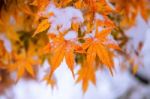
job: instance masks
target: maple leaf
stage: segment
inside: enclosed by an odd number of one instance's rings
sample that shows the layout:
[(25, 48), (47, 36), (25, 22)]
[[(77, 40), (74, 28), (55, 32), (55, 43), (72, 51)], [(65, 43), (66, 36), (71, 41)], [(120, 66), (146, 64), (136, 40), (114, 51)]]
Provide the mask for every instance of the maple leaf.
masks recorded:
[(84, 93), (87, 91), (88, 85), (90, 81), (95, 85), (96, 85), (96, 80), (94, 67), (93, 66), (89, 66), (87, 61), (84, 61), (79, 71), (78, 72), (78, 77), (76, 81), (77, 83), (81, 81), (82, 81), (82, 89)]
[(33, 78), (34, 76), (34, 71), (32, 67), (33, 64), (35, 64), (35, 60), (34, 62), (33, 59), (29, 58), (26, 59), (26, 55), (25, 57), (24, 54), (19, 54), (19, 55), (13, 52), (12, 55), (13, 56), (12, 59), (13, 57), (12, 62), (10, 65), (8, 69), (10, 73), (11, 72), (17, 70), (17, 80), (18, 80), (24, 75), (25, 71), (29, 73)]
[(4, 43), (1, 39), (0, 41), (0, 58), (4, 56), (6, 52), (6, 50), (4, 46)]
[(71, 49), (66, 51), (65, 56), (66, 62), (68, 66), (72, 73), (72, 74), (74, 78), (74, 71), (73, 73), (74, 66), (74, 62), (75, 64), (74, 59), (75, 55), (74, 54), (74, 49), (72, 47)]
[[(18, 66), (17, 71), (18, 71), (17, 74), (17, 82), (24, 74), (25, 70), (23, 66), (21, 65), (23, 64), (19, 64), (22, 66)], [(15, 63), (14, 65), (16, 65)]]
[(95, 46), (90, 46), (87, 50), (87, 61), (89, 66), (93, 66), (95, 64), (93, 64), (95, 60), (96, 56), (96, 51)]
[(29, 6), (27, 5), (20, 5), (19, 8), (25, 13), (29, 15), (33, 15), (33, 13)]
[(81, 68), (78, 73), (78, 77), (77, 82), (82, 81), (82, 88), (83, 92), (87, 92), (86, 91), (88, 87), (89, 81), (93, 81), (91, 82), (95, 84), (95, 76), (94, 71), (95, 73), (94, 69), (96, 62), (96, 57), (98, 57), (100, 62), (105, 65), (106, 65), (108, 69), (109, 69), (111, 74), (113, 75), (113, 71), (112, 70), (114, 67), (113, 59), (113, 55), (109, 49), (107, 48), (118, 49), (119, 49), (119, 46), (115, 43), (113, 42), (109, 43), (107, 42), (112, 41), (108, 39), (108, 36), (111, 32), (113, 28), (112, 27), (110, 28), (106, 28), (103, 30), (99, 32), (97, 29), (96, 32), (95, 36), (90, 38), (86, 38), (84, 43), (82, 44), (82, 48), (85, 50), (87, 50), (86, 56), (86, 60), (85, 61), (82, 65)]
[(104, 43), (109, 41), (109, 39), (107, 39), (107, 37), (111, 32), (112, 29), (105, 29), (100, 32), (96, 31), (95, 37), (91, 38), (87, 38), (85, 42), (85, 43), (82, 44), (82, 48), (86, 50), (87, 48), (87, 59), (88, 65), (89, 65), (93, 66), (94, 64), (94, 63), (96, 56), (97, 55), (99, 59), (102, 63), (102, 64), (106, 65), (109, 69), (112, 75), (113, 75), (112, 69), (114, 68), (113, 58), (113, 54), (110, 52), (108, 48), (119, 49), (119, 47), (115, 44), (111, 43), (111, 45)]
[(132, 69), (133, 74), (136, 74), (138, 70), (138, 68), (139, 68), (137, 64), (135, 64)]
[(34, 73), (31, 62), (27, 61), (29, 62), (25, 63), (25, 70), (33, 77), (34, 77)]
[(94, 47), (96, 47), (96, 52), (101, 62), (106, 65), (109, 69), (112, 75), (113, 75), (112, 69), (114, 68), (113, 58), (111, 54), (107, 48), (103, 45), (102, 44), (98, 44)]
[(39, 11), (44, 10), (47, 5), (48, 5), (50, 1), (48, 0), (33, 0), (33, 2), (29, 5), (37, 6), (39, 10)]
[(65, 58), (67, 64), (69, 69), (71, 70), (73, 76), (74, 78), (74, 74), (73, 70), (75, 61), (74, 60), (75, 55), (74, 57), (74, 51), (76, 48), (76, 44), (73, 42), (69, 40), (65, 40), (65, 39), (61, 37), (57, 37), (53, 39), (52, 47), (53, 46), (55, 47), (51, 48), (51, 52), (54, 52), (51, 54), (53, 54), (51, 58), (51, 68), (50, 77), (51, 77), (53, 73), (59, 66), (64, 58)]
[(50, 22), (49, 24), (48, 19), (46, 19), (42, 20), (42, 21), (38, 26), (36, 30), (33, 35), (33, 37), (37, 34), (44, 31), (50, 27)]
[(103, 14), (106, 15), (109, 13), (113, 11), (111, 7), (107, 4), (106, 0), (83, 0), (89, 9), (93, 11), (94, 12), (98, 12)]
[(107, 3), (106, 0), (98, 0), (100, 1), (96, 2), (95, 7), (98, 13), (99, 12), (104, 14), (104, 15), (114, 11), (112, 9)]
[(79, 26), (79, 24), (74, 22), (72, 24), (72, 29), (78, 32)]
[(43, 80), (47, 81), (47, 84), (51, 85), (52, 89), (56, 86), (56, 81), (55, 77), (50, 77), (50, 74), (49, 74), (45, 75), (45, 76)]
[(64, 57), (65, 53), (65, 45), (63, 45), (65, 44), (61, 45), (58, 47), (56, 49), (52, 57), (51, 64), (51, 69), (50, 78), (57, 67), (58, 69), (58, 67), (61, 63)]
[(96, 34), (95, 37), (99, 39), (102, 43), (103, 44), (109, 48), (117, 50), (121, 50), (117, 43), (116, 42), (112, 40), (107, 38), (107, 37), (111, 32), (113, 28), (107, 28), (105, 29), (101, 30), (103, 31), (98, 32), (98, 30), (96, 30)]
[(81, 7), (82, 9), (82, 1), (80, 0), (78, 1), (74, 4), (76, 8), (80, 9)]

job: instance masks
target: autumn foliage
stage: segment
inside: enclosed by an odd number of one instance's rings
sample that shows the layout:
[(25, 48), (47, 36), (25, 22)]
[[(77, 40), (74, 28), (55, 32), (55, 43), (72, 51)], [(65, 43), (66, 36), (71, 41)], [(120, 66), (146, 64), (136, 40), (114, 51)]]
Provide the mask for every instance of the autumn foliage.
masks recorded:
[[(114, 75), (114, 71), (115, 67), (113, 57), (120, 56), (129, 63), (135, 72), (137, 71), (137, 65), (134, 60), (130, 55), (126, 45), (129, 39), (123, 29), (129, 28), (135, 24), (136, 16), (141, 15), (146, 22), (149, 18), (150, 10), (150, 4), (149, 0), (129, 0), (0, 0), (0, 36), (2, 36), (0, 39), (0, 86), (6, 86), (10, 85), (15, 81), (17, 81), (23, 77), (32, 79), (36, 79), (38, 71), (41, 67), (44, 61), (47, 60), (50, 66), (48, 71), (43, 79), (47, 81), (48, 84), (54, 86), (56, 82), (55, 80), (54, 73), (64, 59), (73, 76), (77, 83), (78, 82), (82, 81), (82, 88), (84, 92), (87, 90), (89, 82), (96, 84), (96, 78), (95, 74), (97, 70), (101, 70), (106, 67), (110, 72), (111, 75)], [(78, 15), (74, 15), (70, 20), (70, 24), (67, 28), (63, 28), (63, 24), (53, 24), (53, 22), (57, 20), (58, 12), (47, 10), (52, 6), (58, 11), (69, 8), (73, 10), (77, 11), (81, 13), (81, 20)], [(142, 46), (142, 41), (134, 55), (138, 57), (137, 51), (139, 53)], [(6, 43), (4, 39), (6, 39), (10, 42), (11, 48), (8, 48)], [(78, 73), (74, 73), (75, 66), (80, 66)], [(11, 76), (14, 72), (16, 74), (16, 78), (11, 78)], [(55, 29), (55, 32), (50, 30)], [(74, 35), (70, 37), (67, 35)]]

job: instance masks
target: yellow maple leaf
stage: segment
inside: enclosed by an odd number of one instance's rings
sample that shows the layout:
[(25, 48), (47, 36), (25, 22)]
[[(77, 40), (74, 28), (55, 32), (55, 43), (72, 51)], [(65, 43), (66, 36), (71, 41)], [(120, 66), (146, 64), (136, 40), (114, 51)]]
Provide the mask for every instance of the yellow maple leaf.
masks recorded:
[(36, 30), (33, 35), (34, 36), (39, 33), (44, 31), (50, 27), (50, 22), (49, 24), (48, 19), (46, 19), (42, 20), (42, 21), (38, 26)]
[(133, 66), (132, 70), (133, 74), (136, 74), (138, 70), (138, 65), (136, 64), (134, 65)]
[(25, 66), (26, 71), (33, 77), (34, 77), (34, 72), (32, 67), (30, 63), (26, 63)]

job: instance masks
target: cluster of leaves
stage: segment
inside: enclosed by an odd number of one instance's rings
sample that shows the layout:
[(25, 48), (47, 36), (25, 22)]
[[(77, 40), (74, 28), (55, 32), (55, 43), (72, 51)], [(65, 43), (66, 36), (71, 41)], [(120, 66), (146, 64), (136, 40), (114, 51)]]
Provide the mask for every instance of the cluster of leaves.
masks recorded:
[[(112, 75), (113, 75), (114, 64), (113, 59), (115, 55), (114, 50), (124, 57), (127, 59), (130, 57), (126, 57), (126, 50), (123, 49), (128, 41), (128, 37), (126, 35), (123, 31), (124, 26), (132, 26), (138, 13), (141, 12), (141, 14), (145, 20), (148, 20), (148, 11), (150, 11), (148, 3), (148, 0), (140, 0), (137, 3), (136, 0), (73, 0), (0, 0), (0, 33), (4, 38), (9, 40), (11, 44), (11, 51), (7, 50), (5, 46), (4, 40), (0, 40), (0, 72), (0, 86), (5, 86), (1, 84), (7, 81), (13, 82), (14, 78), (11, 78), (12, 73), (16, 72), (16, 81), (23, 77), (29, 77), (29, 75), (35, 78), (38, 71), (38, 67), (36, 66), (41, 66), (46, 59), (49, 61), (50, 66), (50, 70), (44, 78), (47, 82), (53, 86), (56, 82), (53, 76), (53, 74), (60, 65), (64, 58), (74, 78), (76, 78), (76, 75), (74, 73), (74, 69), (77, 64), (81, 67), (77, 74), (77, 83), (78, 82), (82, 81), (82, 88), (84, 92), (87, 90), (90, 81), (94, 84), (96, 84), (96, 79), (95, 74), (97, 70), (107, 67)], [(49, 20), (51, 17), (55, 17), (55, 12), (45, 12), (46, 8), (50, 5), (55, 5), (57, 8), (62, 9), (68, 7), (72, 7), (81, 11), (84, 19), (84, 21), (82, 22), (77, 21), (78, 17), (74, 16), (71, 20), (71, 27), (65, 30), (61, 30), (61, 25), (56, 26), (58, 33), (52, 33), (48, 31), (51, 27), (52, 22)], [(76, 36), (68, 39), (66, 37), (71, 31), (75, 32)], [(133, 64), (133, 60), (128, 63)], [(137, 67), (133, 70), (136, 71)], [(97, 15), (100, 18), (96, 18)]]

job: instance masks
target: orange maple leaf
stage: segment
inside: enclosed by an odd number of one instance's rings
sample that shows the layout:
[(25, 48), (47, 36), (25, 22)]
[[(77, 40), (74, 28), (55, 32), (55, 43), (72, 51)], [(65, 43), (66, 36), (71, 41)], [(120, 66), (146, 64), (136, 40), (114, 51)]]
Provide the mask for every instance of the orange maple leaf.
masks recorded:
[(74, 59), (75, 55), (74, 54), (74, 50), (75, 50), (77, 45), (73, 42), (69, 40), (66, 40), (62, 37), (57, 37), (53, 39), (53, 43), (52, 44), (53, 48), (51, 48), (52, 55), (51, 60), (51, 66), (50, 77), (51, 77), (53, 73), (59, 66), (64, 58), (65, 58), (67, 64), (69, 69), (71, 70), (73, 76), (74, 78), (74, 74), (73, 70), (75, 62)]
[(110, 45), (109, 43), (107, 44), (106, 42), (109, 42), (109, 38), (108, 40), (107, 37), (111, 32), (112, 29), (105, 29), (100, 32), (96, 32), (96, 33), (95, 37), (91, 38), (87, 38), (85, 42), (84, 44), (83, 42), (82, 48), (86, 50), (87, 50), (87, 59), (88, 65), (89, 65), (93, 66), (94, 64), (94, 63), (96, 56), (97, 55), (99, 59), (102, 63), (108, 67), (111, 73), (112, 74), (113, 74), (112, 70), (114, 67), (113, 59), (113, 55), (109, 49), (107, 48), (119, 49), (119, 46), (116, 46), (118, 45), (112, 42)]
[(93, 66), (89, 66), (87, 61), (84, 61), (81, 67), (81, 68), (78, 72), (78, 77), (76, 81), (78, 83), (80, 81), (82, 81), (82, 89), (84, 93), (87, 91), (88, 85), (90, 81), (95, 85), (96, 85), (96, 80), (94, 67)]
[(34, 76), (34, 71), (32, 65), (36, 64), (35, 63), (35, 60), (34, 62), (32, 58), (25, 58), (27, 57), (23, 55), (25, 54), (20, 54), (12, 53), (12, 59), (13, 57), (12, 61), (13, 60), (8, 69), (10, 72), (15, 71), (16, 69), (17, 73), (17, 80), (18, 80), (24, 75), (25, 71), (31, 75), (33, 78)]

